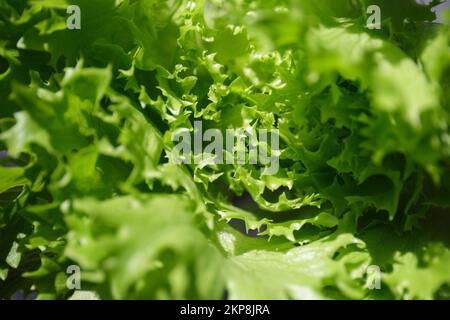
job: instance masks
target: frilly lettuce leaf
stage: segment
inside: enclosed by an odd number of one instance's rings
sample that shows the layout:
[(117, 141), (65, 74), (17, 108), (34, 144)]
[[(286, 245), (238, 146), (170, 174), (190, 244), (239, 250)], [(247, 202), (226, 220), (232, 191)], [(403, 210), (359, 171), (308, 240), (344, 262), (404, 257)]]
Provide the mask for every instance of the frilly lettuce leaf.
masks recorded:
[[(450, 58), (448, 25), (432, 24), (431, 6), (409, 1), (351, 1), (129, 0), (70, 0), (0, 1), (0, 168), (0, 298), (9, 298), (19, 290), (38, 293), (38, 299), (222, 299), (424, 299), (447, 298), (450, 282), (449, 265), (450, 123), (449, 86)], [(258, 164), (215, 164), (206, 160), (196, 164), (176, 164), (172, 155), (172, 134), (183, 128), (193, 131), (194, 121), (201, 121), (205, 128), (279, 130), (280, 150), (267, 149), (279, 156), (279, 172), (265, 176)], [(82, 30), (66, 29), (66, 6), (76, 4), (82, 11)], [(382, 30), (366, 29), (367, 5), (378, 4), (382, 11)], [(69, 265), (79, 265), (82, 273), (81, 292), (66, 287)], [(380, 267), (381, 290), (370, 290), (368, 266)]]

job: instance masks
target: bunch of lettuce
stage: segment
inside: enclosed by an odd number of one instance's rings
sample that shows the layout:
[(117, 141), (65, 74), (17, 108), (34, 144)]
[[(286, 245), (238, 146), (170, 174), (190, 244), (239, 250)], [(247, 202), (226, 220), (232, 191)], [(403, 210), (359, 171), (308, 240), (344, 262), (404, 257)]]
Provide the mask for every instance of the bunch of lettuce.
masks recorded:
[[(25, 296), (35, 291), (41, 299), (93, 298), (110, 299), (328, 299), (450, 299), (450, 30), (446, 24), (435, 24), (430, 9), (440, 1), (421, 6), (414, 1), (309, 0), (0, 0), (0, 298), (7, 299), (20, 290)], [(207, 127), (224, 130), (232, 128), (278, 129), (280, 134), (280, 169), (276, 175), (262, 175), (259, 164), (176, 164), (171, 156), (173, 133), (182, 128), (191, 128), (198, 119)], [(382, 29), (367, 29), (367, 7), (373, 3), (381, 8)], [(66, 7), (75, 4), (81, 8), (81, 30), (68, 30)], [(81, 290), (69, 289), (66, 284), (71, 264), (81, 267)], [(374, 275), (366, 271), (375, 266), (382, 272), (380, 288), (373, 288)]]

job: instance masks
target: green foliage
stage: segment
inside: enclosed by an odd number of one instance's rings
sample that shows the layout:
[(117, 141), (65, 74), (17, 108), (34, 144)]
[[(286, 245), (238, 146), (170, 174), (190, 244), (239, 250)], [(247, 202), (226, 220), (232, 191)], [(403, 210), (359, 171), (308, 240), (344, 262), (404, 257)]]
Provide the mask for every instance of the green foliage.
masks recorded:
[[(328, 298), (373, 299), (437, 299), (450, 297), (450, 31), (447, 25), (431, 24), (430, 7), (408, 1), (301, 0), (0, 0), (0, 247), (0, 298), (9, 299), (16, 290), (37, 291), (40, 299), (92, 298), (121, 299), (222, 299), (323, 299)], [(262, 175), (259, 165), (207, 164), (176, 165), (171, 157), (172, 134), (182, 128), (192, 128), (194, 120), (202, 120), (205, 127), (224, 129), (278, 129), (280, 133), (280, 170), (273, 176)], [(379, 4), (382, 14), (382, 30), (366, 29), (367, 5)], [(75, 264), (81, 266), (82, 292), (67, 289), (67, 266)], [(66, 29), (66, 7), (73, 3), (81, 8), (81, 30)], [(380, 290), (369, 290), (367, 266), (378, 265), (382, 273)]]

